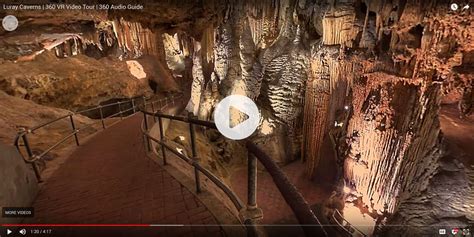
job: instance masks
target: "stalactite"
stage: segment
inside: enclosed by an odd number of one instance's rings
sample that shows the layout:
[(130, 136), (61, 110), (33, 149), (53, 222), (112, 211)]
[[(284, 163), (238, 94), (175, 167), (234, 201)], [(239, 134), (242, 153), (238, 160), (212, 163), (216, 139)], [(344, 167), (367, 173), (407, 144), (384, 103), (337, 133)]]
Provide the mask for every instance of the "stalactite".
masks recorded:
[(258, 47), (265, 48), (269, 46), (275, 40), (278, 35), (279, 27), (279, 20), (274, 20), (279, 18), (278, 14), (281, 12), (277, 9), (268, 7), (267, 3), (261, 11), (260, 17), (250, 16), (248, 18), (250, 29), (252, 36), (254, 44)]
[(355, 14), (353, 6), (344, 4), (338, 4), (336, 8), (333, 8), (328, 11), (322, 21), (323, 29), (323, 43), (326, 45), (338, 45), (336, 44), (345, 45), (348, 47), (352, 47), (352, 41), (356, 36), (359, 30), (355, 27)]
[(215, 31), (213, 27), (209, 25), (209, 27), (205, 29), (202, 35), (201, 41), (201, 55), (202, 59), (201, 60), (203, 71), (204, 77), (206, 81), (210, 80), (211, 75), (214, 70), (214, 47)]
[(128, 54), (130, 54), (130, 58), (137, 58), (145, 54), (150, 55), (161, 56), (159, 51), (157, 47), (157, 42), (162, 37), (157, 35), (160, 33), (155, 33), (149, 29), (144, 27), (138, 22), (133, 22), (127, 21), (122, 18), (113, 21), (113, 29), (116, 36), (118, 40), (118, 44), (121, 49)]

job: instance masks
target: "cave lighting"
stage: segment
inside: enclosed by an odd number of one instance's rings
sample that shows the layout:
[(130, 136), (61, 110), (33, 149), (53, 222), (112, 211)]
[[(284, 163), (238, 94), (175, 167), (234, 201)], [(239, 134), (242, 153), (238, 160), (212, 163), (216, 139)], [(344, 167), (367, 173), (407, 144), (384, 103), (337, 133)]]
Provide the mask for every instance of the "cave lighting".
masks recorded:
[(178, 136), (180, 141), (184, 141), (185, 139), (185, 137), (183, 136)]

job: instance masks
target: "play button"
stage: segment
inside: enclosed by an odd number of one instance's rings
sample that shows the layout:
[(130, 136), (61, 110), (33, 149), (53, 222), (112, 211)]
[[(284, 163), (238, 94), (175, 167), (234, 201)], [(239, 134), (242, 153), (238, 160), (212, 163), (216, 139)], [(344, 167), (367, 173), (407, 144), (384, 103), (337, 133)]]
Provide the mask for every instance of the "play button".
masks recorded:
[(8, 228), (6, 232), (7, 234), (8, 235), (9, 235), (13, 232), (9, 229)]
[(230, 139), (237, 140), (242, 140), (252, 135), (258, 126), (260, 121), (260, 113), (255, 103), (248, 97), (240, 95), (229, 95), (218, 103), (214, 112), (214, 120), (218, 129), (221, 134)]
[(229, 109), (229, 111), (230, 115), (235, 115), (235, 118), (233, 118), (233, 116), (229, 116), (229, 124), (230, 128), (232, 128), (236, 126), (242, 122), (250, 118), (247, 114), (242, 112), (237, 108), (231, 105)]

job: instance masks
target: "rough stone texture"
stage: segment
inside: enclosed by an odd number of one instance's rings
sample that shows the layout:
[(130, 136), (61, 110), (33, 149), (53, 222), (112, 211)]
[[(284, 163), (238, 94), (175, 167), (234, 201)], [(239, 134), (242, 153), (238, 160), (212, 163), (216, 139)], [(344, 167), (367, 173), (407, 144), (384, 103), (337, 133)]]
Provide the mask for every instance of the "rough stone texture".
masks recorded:
[(97, 105), (101, 102), (116, 98), (128, 98), (149, 93), (148, 85), (146, 81), (137, 79), (131, 75), (125, 62), (116, 61), (105, 58), (98, 60), (82, 55), (61, 59), (50, 54), (44, 53), (36, 58), (34, 61), (13, 63), (14, 62), (5, 61), (0, 64), (0, 69), (3, 73), (0, 77), (0, 88), (8, 94), (34, 101), (40, 104), (75, 110), (89, 106)]
[[(321, 158), (318, 154), (325, 135), (335, 126), (347, 129), (347, 135), (349, 148), (345, 168), (345, 178), (357, 191), (362, 192), (363, 199), (368, 208), (391, 212), (395, 211), (397, 205), (394, 200), (402, 200), (425, 189), (436, 168), (436, 161), (439, 155), (437, 115), (442, 91), (450, 90), (461, 85), (470, 88), (471, 76), (465, 68), (467, 52), (471, 50), (472, 41), (468, 31), (472, 28), (467, 11), (455, 13), (451, 12), (445, 7), (431, 3), (422, 6), (411, 1), (405, 5), (375, 2), (365, 3), (350, 3), (336, 2), (325, 8), (327, 13), (322, 20), (322, 44), (314, 44), (310, 70), (315, 80), (311, 76), (307, 84), (304, 133), (304, 157), (308, 163), (309, 175)], [(350, 123), (339, 119), (344, 106), (348, 106), (350, 114)], [(366, 54), (348, 50), (344, 47), (368, 49)], [(469, 90), (466, 90), (466, 97), (470, 98)], [(332, 49), (326, 45), (336, 45)], [(457, 67), (465, 70), (452, 70)], [(371, 61), (373, 55), (377, 61)], [(385, 55), (387, 51), (392, 55)], [(464, 103), (467, 108), (469, 103)]]
[[(30, 206), (36, 196), (38, 190), (38, 186), (36, 178), (31, 167), (25, 163), (15, 147), (1, 143), (0, 144), (0, 153), (2, 154), (0, 158), (0, 174), (2, 178), (2, 182), (0, 182), (0, 207), (21, 207)], [(6, 218), (0, 216), (1, 223), (18, 223), (18, 219)]]
[(320, 57), (312, 56), (311, 61), (311, 72), (308, 80), (306, 84), (307, 86), (306, 90), (305, 107), (303, 134), (303, 151), (302, 156), (306, 163), (306, 172), (310, 177), (314, 175), (314, 171), (319, 162), (320, 153), (322, 142), (326, 133), (328, 122), (327, 122), (330, 94), (330, 79), (328, 73), (323, 71), (325, 68), (319, 65), (319, 62), (323, 62)]
[[(259, 128), (259, 134), (268, 134), (271, 129), (276, 140), (257, 135), (253, 140), (262, 145), (263, 149), (273, 154), (276, 161), (284, 163), (296, 158), (300, 149), (301, 133), (301, 116), (303, 104), (304, 84), (307, 77), (307, 62), (308, 54), (302, 41), (303, 30), (297, 27), (293, 20), (291, 13), (291, 3), (285, 1), (278, 3), (271, 1), (260, 3), (251, 4), (239, 3), (229, 6), (222, 23), (212, 33), (218, 36), (215, 40), (208, 41), (211, 37), (205, 35), (212, 32), (205, 31), (200, 51), (194, 51), (201, 55), (201, 59), (209, 59), (209, 49), (214, 52), (211, 62), (201, 61), (202, 69), (193, 69), (197, 86), (201, 80), (204, 84), (199, 105), (199, 118), (206, 119), (212, 119), (210, 112), (220, 99), (229, 94), (242, 94), (254, 99), (261, 108), (264, 121)], [(205, 64), (213, 64), (214, 68), (211, 73)], [(284, 148), (282, 152), (275, 152), (275, 146)], [(276, 8), (268, 7), (272, 3)], [(244, 14), (247, 10), (252, 14)], [(282, 144), (289, 144), (288, 148)], [(200, 70), (203, 78), (201, 79)]]
[(437, 172), (431, 180), (430, 185), (421, 193), (406, 200), (399, 206), (399, 210), (390, 220), (391, 224), (407, 226), (403, 228), (397, 227), (387, 227), (383, 229), (381, 233), (388, 236), (419, 236), (425, 233), (432, 232), (432, 225), (448, 229), (454, 226), (461, 228), (469, 228), (469, 224), (473, 220), (469, 213), (473, 213), (474, 209), (474, 205), (472, 201), (472, 172), (472, 168), (463, 166), (463, 164), (449, 156), (445, 156), (441, 161)]
[(195, 45), (195, 50), (199, 50), (193, 54), (193, 60), (192, 75), (193, 79), (191, 87), (191, 98), (186, 108), (187, 111), (191, 112), (195, 115), (198, 115), (199, 107), (200, 109), (201, 94), (203, 93), (204, 89), (204, 81), (202, 69), (201, 60), (199, 56), (197, 55), (201, 55), (199, 53), (200, 45), (197, 43), (196, 47)]
[(352, 86), (352, 82), (357, 75), (357, 69), (355, 69), (352, 60), (344, 60), (340, 58), (340, 52), (338, 47), (322, 45), (318, 43), (312, 46), (312, 55), (310, 59), (310, 76), (306, 86), (303, 133), (304, 140), (303, 147), (303, 158), (307, 162), (307, 172), (308, 176), (314, 176), (314, 170), (318, 163), (321, 156), (319, 153), (324, 139), (330, 129), (337, 123), (343, 123), (343, 127), (346, 127), (345, 121), (341, 121), (341, 117), (346, 115), (349, 109), (350, 100), (349, 93)]
[[(363, 201), (368, 205), (370, 210), (386, 211), (392, 213), (396, 208), (397, 203), (409, 196), (418, 193), (425, 188), (436, 167), (439, 124), (437, 117), (439, 101), (439, 87), (435, 85), (426, 87), (407, 83), (387, 75), (370, 74), (365, 78), (361, 78), (354, 87), (353, 104), (354, 114), (349, 122), (348, 131), (350, 143), (350, 151), (345, 163), (345, 176), (353, 186), (362, 196)], [(377, 78), (385, 78), (383, 84), (377, 84)]]
[(351, 48), (352, 44), (352, 40), (357, 36), (358, 30), (354, 25), (355, 18), (356, 16), (353, 5), (349, 3), (341, 3), (336, 6), (338, 7), (333, 7), (327, 10), (322, 21), (323, 34), (322, 32), (323, 39), (322, 37), (323, 44), (328, 45), (345, 45)]
[[(14, 140), (17, 133), (21, 127), (30, 128), (40, 124), (45, 123), (54, 119), (68, 114), (70, 111), (39, 105), (34, 102), (7, 95), (4, 91), (0, 91), (0, 141), (5, 144), (13, 145)], [(69, 119), (63, 119), (47, 127), (40, 129), (29, 135), (29, 141), (35, 152), (45, 149), (72, 131)], [(83, 116), (76, 115), (74, 117), (76, 125), (79, 128), (86, 126), (92, 123), (94, 121)], [(83, 131), (83, 135), (91, 134), (98, 130), (91, 128)]]
[(127, 57), (137, 58), (145, 54), (152, 55), (161, 55), (159, 44), (160, 45), (163, 50), (161, 34), (152, 32), (149, 28), (145, 28), (138, 22), (133, 22), (127, 21), (122, 18), (113, 21), (113, 30), (117, 38), (118, 44), (121, 50), (130, 55)]

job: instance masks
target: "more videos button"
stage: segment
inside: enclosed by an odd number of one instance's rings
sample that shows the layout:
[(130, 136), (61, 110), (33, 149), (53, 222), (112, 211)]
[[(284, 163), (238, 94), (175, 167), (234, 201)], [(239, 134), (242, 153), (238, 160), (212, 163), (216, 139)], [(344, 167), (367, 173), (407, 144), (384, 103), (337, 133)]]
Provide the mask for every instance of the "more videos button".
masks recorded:
[(255, 103), (248, 97), (240, 95), (231, 95), (226, 97), (218, 103), (214, 112), (214, 120), (217, 128), (222, 135), (230, 139), (237, 140), (241, 140), (246, 138), (253, 134), (258, 126), (260, 121), (260, 113)]
[(33, 217), (34, 215), (34, 208), (32, 207), (3, 207), (2, 210), (2, 217), (5, 218), (18, 218)]

